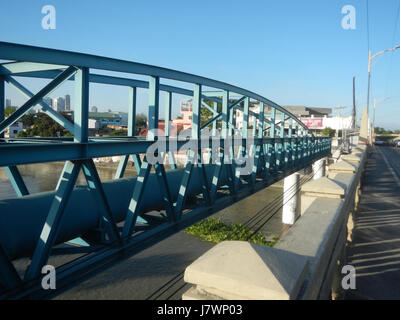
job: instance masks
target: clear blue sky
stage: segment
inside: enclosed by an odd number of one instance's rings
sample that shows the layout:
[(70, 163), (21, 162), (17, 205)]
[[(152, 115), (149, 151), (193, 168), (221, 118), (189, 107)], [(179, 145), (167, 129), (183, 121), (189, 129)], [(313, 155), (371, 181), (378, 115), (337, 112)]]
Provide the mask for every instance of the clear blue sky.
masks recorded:
[[(352, 76), (356, 77), (357, 93), (356, 98), (359, 112), (366, 104), (368, 50), (366, 0), (309, 0), (211, 1), (207, 0), (197, 1), (148, 1), (40, 0), (30, 1), (15, 0), (0, 2), (0, 40), (5, 41), (76, 51), (129, 60), (176, 69), (212, 78), (240, 86), (262, 95), (282, 105), (301, 105), (321, 107), (349, 106), (343, 112), (350, 115), (352, 103)], [(376, 125), (394, 129), (400, 128), (399, 91), (400, 50), (392, 54), (384, 54), (373, 67), (371, 105), (374, 98), (391, 97), (377, 106)], [(400, 44), (400, 21), (395, 25), (400, 0), (369, 0), (369, 29), (370, 47), (373, 53)], [(108, 108), (127, 110), (127, 89), (110, 86), (95, 86), (89, 103), (103, 109)], [(356, 9), (356, 30), (345, 30), (340, 26), (343, 15), (340, 11), (344, 5), (353, 5)], [(52, 4), (56, 9), (56, 30), (42, 30), (42, 6)], [(8, 90), (10, 99), (19, 103), (25, 101), (14, 90)], [(56, 96), (69, 92), (71, 86), (67, 84), (52, 95)], [(139, 111), (145, 111), (145, 101), (141, 99)], [(39, 89), (39, 84), (26, 82), (33, 89)]]

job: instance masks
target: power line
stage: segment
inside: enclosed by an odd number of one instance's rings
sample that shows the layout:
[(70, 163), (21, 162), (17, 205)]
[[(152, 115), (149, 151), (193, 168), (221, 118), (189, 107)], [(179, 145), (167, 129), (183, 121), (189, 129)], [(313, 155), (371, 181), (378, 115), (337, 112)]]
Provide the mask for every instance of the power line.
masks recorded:
[[(396, 14), (392, 38), (392, 47), (394, 47), (394, 44), (396, 39), (397, 29), (400, 13), (400, 0), (398, 2), (398, 4)], [(385, 96), (389, 95), (388, 94), (389, 77), (391, 73), (393, 60), (393, 56), (394, 52), (392, 50), (390, 57), (389, 68), (388, 66), (386, 80), (385, 92)]]
[(370, 42), (369, 25), (369, 0), (366, 0), (366, 4), (367, 16), (367, 39), (368, 53), (370, 50)]

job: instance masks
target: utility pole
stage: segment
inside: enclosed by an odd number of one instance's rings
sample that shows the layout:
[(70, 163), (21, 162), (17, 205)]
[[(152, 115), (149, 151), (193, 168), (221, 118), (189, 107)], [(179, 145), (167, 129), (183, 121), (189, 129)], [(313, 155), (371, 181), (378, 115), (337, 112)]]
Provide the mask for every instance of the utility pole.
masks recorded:
[(348, 107), (339, 106), (337, 107), (332, 108), (338, 110), (337, 116), (339, 117), (339, 128), (337, 131), (337, 137), (339, 137), (339, 130), (342, 130), (342, 134), (343, 133), (343, 129), (342, 126), (343, 128), (342, 118), (342, 114), (341, 110), (346, 108)]
[[(383, 54), (384, 53), (396, 50), (400, 48), (400, 46), (396, 46), (391, 49), (384, 50), (373, 55), (372, 54), (370, 49), (369, 52), (368, 71), (368, 81), (367, 100), (367, 109), (368, 121), (370, 125), (369, 114), (369, 109), (370, 89), (370, 84), (371, 74), (372, 60), (379, 55)], [(370, 141), (369, 140), (370, 145), (372, 143), (371, 138), (372, 140), (372, 131), (370, 128), (369, 132), (369, 136), (368, 134)]]
[(353, 105), (352, 122), (352, 129), (355, 130), (356, 126), (356, 109), (355, 92), (355, 77), (353, 77)]

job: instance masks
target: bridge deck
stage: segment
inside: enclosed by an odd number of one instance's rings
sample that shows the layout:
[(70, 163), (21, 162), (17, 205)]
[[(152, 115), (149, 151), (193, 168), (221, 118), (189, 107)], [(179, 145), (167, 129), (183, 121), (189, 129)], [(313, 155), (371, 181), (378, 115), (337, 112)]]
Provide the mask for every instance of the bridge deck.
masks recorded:
[(347, 264), (353, 265), (356, 269), (356, 290), (347, 290), (345, 299), (400, 299), (400, 196), (400, 151), (389, 147), (374, 147), (369, 157), (363, 182), (362, 195), (360, 199), (359, 208), (354, 220), (353, 241), (347, 249)]

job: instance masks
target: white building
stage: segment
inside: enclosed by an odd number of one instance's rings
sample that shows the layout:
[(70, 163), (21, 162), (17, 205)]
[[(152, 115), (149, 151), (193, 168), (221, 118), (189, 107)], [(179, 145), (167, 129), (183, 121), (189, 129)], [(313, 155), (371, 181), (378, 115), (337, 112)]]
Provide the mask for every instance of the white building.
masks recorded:
[(100, 128), (100, 124), (99, 121), (98, 121), (94, 119), (90, 119), (89, 117), (88, 122), (89, 126), (88, 127), (89, 129), (98, 130)]
[(64, 98), (60, 97), (53, 99), (53, 101), (52, 108), (56, 111), (58, 112), (65, 111), (65, 102)]
[(5, 137), (8, 138), (15, 138), (19, 132), (23, 130), (23, 126), (22, 122), (16, 122), (9, 126), (5, 132)]

